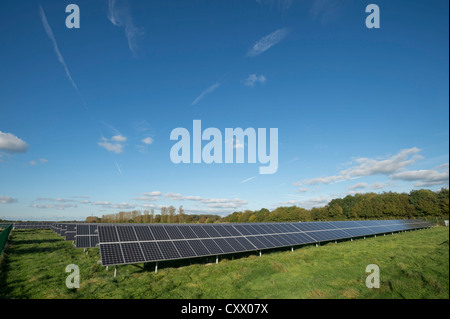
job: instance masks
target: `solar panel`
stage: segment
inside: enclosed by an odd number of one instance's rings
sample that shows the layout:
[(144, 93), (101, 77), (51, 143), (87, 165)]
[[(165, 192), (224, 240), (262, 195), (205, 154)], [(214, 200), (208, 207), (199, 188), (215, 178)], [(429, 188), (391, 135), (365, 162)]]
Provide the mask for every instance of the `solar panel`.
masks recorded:
[[(210, 224), (205, 225), (191, 224), (155, 224), (99, 225), (97, 236), (77, 235), (87, 232), (85, 225), (77, 226), (76, 246), (93, 245), (99, 242), (102, 264), (105, 265), (125, 264), (217, 255), (276, 248), (330, 241), (349, 238), (366, 236), (431, 226), (433, 225), (422, 220), (411, 221), (395, 220), (379, 221), (344, 221), (322, 222), (275, 223)], [(70, 229), (68, 225), (55, 225), (56, 229)], [(91, 225), (89, 225), (89, 235), (91, 230)]]

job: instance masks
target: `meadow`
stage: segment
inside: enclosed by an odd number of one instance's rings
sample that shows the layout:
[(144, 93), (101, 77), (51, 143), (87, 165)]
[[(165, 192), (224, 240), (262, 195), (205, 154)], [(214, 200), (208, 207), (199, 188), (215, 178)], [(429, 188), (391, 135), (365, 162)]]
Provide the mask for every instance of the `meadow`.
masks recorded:
[[(159, 299), (198, 299), (202, 298), (215, 299), (229, 298), (282, 299), (409, 299), (414, 298), (449, 299), (449, 229), (445, 227), (434, 228), (335, 243), (330, 243), (319, 246), (312, 245), (295, 248), (293, 252), (289, 249), (263, 252), (261, 258), (256, 252), (238, 255), (221, 257), (217, 265), (214, 259), (187, 260), (180, 262), (160, 262), (157, 274), (153, 264), (118, 266), (116, 279), (112, 266), (108, 270), (99, 263), (100, 257), (98, 248), (90, 249), (87, 255), (83, 250), (74, 248), (71, 242), (65, 241), (51, 230), (14, 230), (11, 234), (0, 264), (0, 298), (7, 299), (55, 299), (98, 299), (107, 298), (130, 299), (138, 298)], [(365, 282), (368, 275), (365, 267), (370, 264), (377, 264), (380, 270), (380, 288), (367, 289)], [(65, 279), (70, 275), (64, 271), (69, 264), (76, 264), (80, 270), (80, 288), (68, 290)]]

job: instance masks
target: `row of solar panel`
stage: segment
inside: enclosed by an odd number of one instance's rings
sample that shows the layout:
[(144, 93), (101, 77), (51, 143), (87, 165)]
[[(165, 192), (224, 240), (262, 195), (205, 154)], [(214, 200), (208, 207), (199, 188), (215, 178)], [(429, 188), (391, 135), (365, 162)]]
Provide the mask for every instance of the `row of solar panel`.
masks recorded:
[[(373, 235), (427, 227), (431, 228), (432, 224), (422, 221), (400, 221), (394, 222), (390, 221), (384, 225), (380, 223), (372, 223), (365, 226), (356, 225), (351, 222), (345, 222), (345, 228), (330, 228), (332, 223), (323, 222), (309, 223), (305, 231), (295, 230), (299, 225), (303, 225), (307, 223), (288, 223), (270, 224), (270, 226), (277, 226), (285, 232), (276, 234), (248, 232), (246, 235), (242, 234), (243, 229), (250, 230), (255, 229), (255, 226), (269, 226), (269, 224), (205, 225), (158, 225), (144, 226), (140, 225), (130, 226), (99, 226), (99, 243), (102, 263), (104, 266), (187, 258), (218, 255), (299, 245)], [(180, 234), (201, 234), (202, 238), (180, 238)], [(168, 236), (157, 235), (164, 230)], [(213, 233), (209, 227), (215, 228), (218, 233)], [(112, 242), (111, 239), (117, 239), (117, 242)], [(222, 227), (228, 230), (226, 234)], [(185, 229), (190, 228), (192, 233)], [(217, 236), (222, 233), (226, 236)], [(237, 228), (233, 230), (229, 226)], [(149, 237), (149, 231), (153, 236)]]
[(14, 223), (14, 229), (50, 229), (52, 225), (51, 223), (43, 223), (45, 222), (40, 223), (36, 222), (37, 223), (29, 223), (23, 222), (25, 223)]
[[(349, 235), (356, 236), (360, 234), (366, 235), (387, 232), (411, 229), (417, 227), (422, 227), (423, 222), (419, 221), (409, 222), (402, 221), (379, 223), (376, 221), (361, 222), (322, 222), (294, 223), (224, 224), (202, 225), (197, 224), (163, 225), (154, 224), (148, 225), (141, 224), (122, 226), (100, 225), (98, 229), (100, 243), (103, 243), (170, 240), (189, 239), (220, 238), (231, 237), (275, 234), (285, 234), (302, 232), (325, 231), (333, 231), (346, 230)], [(373, 231), (368, 230), (369, 226)]]
[(76, 224), (73, 223), (69, 224), (54, 224), (52, 229), (61, 236), (65, 238), (66, 241), (74, 241), (75, 248), (86, 248), (95, 247), (98, 243), (97, 225), (87, 224)]

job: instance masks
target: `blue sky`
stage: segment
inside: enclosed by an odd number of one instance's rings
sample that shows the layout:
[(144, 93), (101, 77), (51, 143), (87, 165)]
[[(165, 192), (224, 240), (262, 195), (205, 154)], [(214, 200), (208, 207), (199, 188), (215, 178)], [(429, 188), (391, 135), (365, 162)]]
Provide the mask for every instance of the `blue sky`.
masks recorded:
[[(325, 206), (329, 200), (358, 192), (406, 192), (420, 188), (436, 190), (448, 186), (449, 159), (449, 64), (449, 21), (447, 1), (343, 1), (339, 0), (157, 1), (118, 0), (90, 1), (43, 1), (4, 1), (0, 17), (0, 218), (31, 220), (84, 220), (86, 216), (153, 208), (157, 214), (161, 206), (183, 206), (187, 213), (208, 213), (226, 215), (234, 211), (296, 205), (307, 208)], [(176, 142), (170, 140), (170, 131), (181, 126), (192, 132), (193, 120), (201, 120), (202, 128), (214, 127), (224, 133), (226, 128), (278, 128), (278, 169), (275, 174), (259, 174), (260, 163), (206, 164), (173, 164), (169, 151)], [(80, 29), (67, 29), (65, 8), (72, 2), (80, 7)], [(380, 29), (367, 29), (365, 8), (372, 2), (380, 7)], [(235, 149), (248, 147), (247, 141), (235, 141)]]

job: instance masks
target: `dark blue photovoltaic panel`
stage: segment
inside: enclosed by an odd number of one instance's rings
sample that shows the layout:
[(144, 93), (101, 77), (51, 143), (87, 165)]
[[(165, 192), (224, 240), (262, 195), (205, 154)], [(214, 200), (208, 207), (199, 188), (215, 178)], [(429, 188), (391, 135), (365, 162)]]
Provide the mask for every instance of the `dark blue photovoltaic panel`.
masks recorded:
[(255, 229), (258, 235), (259, 234), (266, 234), (269, 232), (266, 230), (258, 224), (251, 224), (253, 225), (248, 225), (251, 227)]
[(273, 235), (273, 238), (281, 244), (280, 246), (287, 246), (291, 245), (290, 241), (287, 240), (287, 238), (285, 238), (285, 235)]
[(74, 240), (75, 238), (76, 233), (74, 232), (66, 232), (66, 236), (65, 240), (67, 241)]
[(137, 235), (138, 240), (141, 241), (150, 241), (155, 239), (150, 230), (148, 226), (135, 226), (134, 228)]
[(302, 231), (312, 231), (319, 230), (336, 229), (330, 223), (326, 222), (322, 222), (316, 223), (318, 222), (301, 222), (293, 224), (296, 228)]
[(210, 238), (210, 237), (206, 232), (201, 225), (192, 225), (191, 228), (198, 238)]
[(280, 225), (274, 224), (270, 224), (270, 227), (276, 231), (274, 233), (280, 234), (282, 233), (286, 233), (288, 232), (284, 227), (283, 229)]
[(86, 248), (90, 247), (90, 239), (89, 241), (90, 236), (77, 236), (75, 240), (75, 246), (78, 248)]
[(235, 252), (235, 251), (231, 245), (223, 238), (216, 238), (218, 239), (213, 239), (214, 241), (220, 248), (224, 253), (231, 253)]
[(276, 247), (280, 244), (277, 244), (273, 239), (269, 237), (271, 236), (256, 236), (258, 240), (262, 243), (267, 247), (270, 248)]
[(184, 237), (184, 238), (189, 239), (194, 239), (198, 238), (194, 232), (189, 225), (180, 225), (178, 227), (180, 231)]
[(125, 263), (123, 257), (120, 245), (119, 243), (114, 243), (116, 244), (104, 244), (100, 245), (100, 251), (102, 259), (102, 263), (104, 266), (108, 265), (112, 265), (121, 264)]
[(89, 225), (78, 225), (76, 229), (77, 233), (77, 235), (89, 235)]
[(96, 247), (96, 245), (97, 245), (99, 241), (99, 237), (97, 236), (89, 236), (90, 240), (90, 247)]
[(202, 239), (201, 241), (211, 254), (222, 254), (223, 252), (219, 246), (211, 239)]
[(259, 236), (250, 236), (246, 238), (258, 249), (264, 249), (269, 247), (267, 246), (258, 239)]
[(119, 241), (123, 242), (130, 241), (137, 241), (137, 238), (134, 231), (133, 226), (116, 226), (119, 238)]
[(159, 241), (161, 242), (157, 242), (158, 246), (159, 247), (161, 252), (164, 257), (164, 259), (177, 259), (181, 257), (173, 243), (174, 242), (168, 241)]
[(222, 237), (218, 231), (216, 230), (214, 226), (210, 225), (202, 225), (201, 227), (207, 232), (209, 236), (213, 238), (218, 237)]
[(241, 225), (240, 224), (232, 226), (240, 233), (245, 236), (248, 235), (252, 235), (252, 234), (247, 226), (249, 225)]
[(236, 238), (225, 238), (224, 240), (237, 252), (242, 252), (248, 250), (248, 249), (243, 246)]
[(213, 254), (205, 247), (201, 241), (202, 240), (189, 240), (188, 242), (192, 249), (193, 249), (197, 256), (205, 256)]
[(315, 239), (320, 242), (321, 241), (327, 241), (340, 239), (350, 237), (346, 233), (340, 230), (332, 230), (330, 231), (324, 231), (308, 232), (307, 234), (311, 237)]
[(164, 227), (159, 225), (158, 226), (154, 225), (150, 226), (149, 225), (150, 230), (155, 238), (155, 240), (169, 240), (170, 238), (166, 231)]
[(140, 244), (146, 261), (154, 261), (163, 260), (164, 258), (156, 242), (144, 242)]
[(242, 235), (237, 229), (232, 226), (234, 225), (223, 225), (223, 226), (226, 230), (227, 231), (231, 234), (231, 236), (235, 237), (242, 236)]
[(308, 233), (292, 233), (287, 236), (294, 238), (295, 241), (296, 239), (297, 244), (306, 244), (315, 242), (315, 240), (311, 237), (306, 234)]
[(369, 229), (364, 227), (359, 227), (361, 228), (349, 228), (342, 230), (350, 236), (348, 237), (360, 237), (369, 235), (371, 233)]
[(141, 250), (139, 243), (121, 243), (121, 245), (123, 255), (125, 264), (126, 263), (137, 263), (144, 262), (145, 258)]
[(189, 244), (188, 241), (184, 240), (175, 240), (177, 241), (173, 241), (173, 243), (178, 252), (180, 253), (181, 257), (187, 258), (189, 257), (193, 257), (197, 256), (196, 254)]
[(279, 232), (274, 228), (269, 225), (271, 224), (260, 224), (259, 226), (266, 232), (264, 233), (271, 234)]
[(219, 225), (215, 226), (214, 225), (214, 229), (220, 234), (220, 237), (232, 237), (232, 236), (223, 226)]
[(165, 229), (171, 240), (172, 239), (184, 239), (184, 237), (177, 226), (173, 225), (164, 225)]
[(104, 242), (117, 242), (119, 241), (116, 230), (114, 226), (99, 226), (100, 229), (101, 227), (101, 232), (99, 232), (99, 241), (103, 243)]
[(96, 234), (97, 234), (97, 232), (98, 226), (96, 225), (89, 225), (89, 230), (91, 235)]
[(257, 248), (247, 239), (249, 238), (240, 237), (236, 237), (238, 238), (235, 238), (237, 242), (242, 245), (242, 246), (246, 248), (246, 250), (254, 250)]
[(351, 228), (362, 227), (354, 222), (350, 221), (335, 221), (333, 222), (329, 222), (330, 225), (334, 226), (334, 227), (339, 229), (346, 228)]

